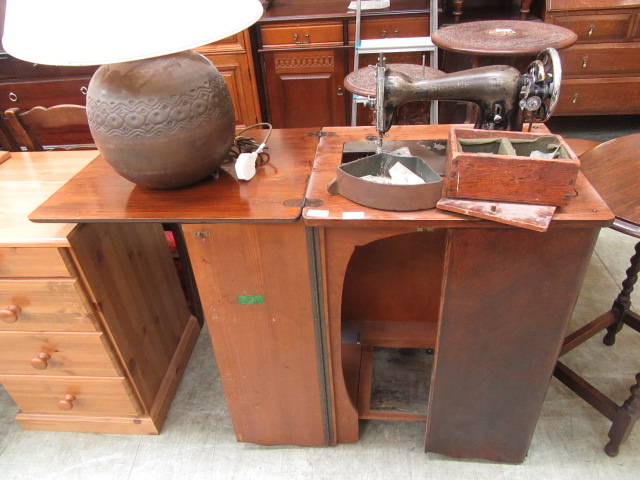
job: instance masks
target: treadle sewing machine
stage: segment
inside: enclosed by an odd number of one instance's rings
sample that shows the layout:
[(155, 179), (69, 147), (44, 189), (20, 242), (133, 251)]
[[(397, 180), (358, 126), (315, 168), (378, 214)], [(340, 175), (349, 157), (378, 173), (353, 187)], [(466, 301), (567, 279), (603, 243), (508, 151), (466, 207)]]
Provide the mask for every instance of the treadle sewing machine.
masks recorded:
[[(477, 105), (479, 112), (475, 126), (480, 129), (521, 131), (524, 122), (544, 122), (552, 115), (558, 100), (562, 75), (559, 55), (555, 49), (549, 48), (541, 52), (537, 59), (530, 64), (525, 73), (521, 73), (515, 68), (504, 65), (487, 66), (441, 75), (434, 75), (434, 70), (430, 68), (427, 76), (424, 66), (422, 78), (414, 69), (413, 76), (399, 68), (385, 66), (384, 57), (380, 55), (378, 63), (375, 67), (375, 91), (370, 87), (371, 98), (369, 103), (375, 110), (378, 135), (377, 145), (379, 151), (386, 132), (391, 128), (397, 109), (406, 103), (416, 101), (465, 101)], [(350, 74), (345, 81), (345, 86), (352, 91), (349, 80)]]

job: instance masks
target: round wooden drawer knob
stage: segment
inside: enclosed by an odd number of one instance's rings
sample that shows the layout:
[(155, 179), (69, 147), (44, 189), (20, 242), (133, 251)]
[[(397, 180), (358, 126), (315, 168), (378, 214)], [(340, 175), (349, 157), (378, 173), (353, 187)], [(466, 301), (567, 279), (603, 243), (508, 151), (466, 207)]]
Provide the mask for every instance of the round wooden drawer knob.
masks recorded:
[(51, 358), (49, 354), (42, 352), (40, 353), (39, 353), (37, 357), (33, 358), (30, 363), (33, 368), (39, 370), (43, 370), (47, 368), (48, 366), (48, 360)]
[(21, 311), (21, 307), (14, 305), (9, 305), (7, 308), (0, 310), (0, 319), (7, 323), (15, 323), (18, 319), (18, 315)]
[(73, 401), (75, 400), (75, 396), (68, 394), (64, 396), (64, 398), (58, 401), (58, 406), (60, 409), (67, 410), (71, 410), (73, 407)]

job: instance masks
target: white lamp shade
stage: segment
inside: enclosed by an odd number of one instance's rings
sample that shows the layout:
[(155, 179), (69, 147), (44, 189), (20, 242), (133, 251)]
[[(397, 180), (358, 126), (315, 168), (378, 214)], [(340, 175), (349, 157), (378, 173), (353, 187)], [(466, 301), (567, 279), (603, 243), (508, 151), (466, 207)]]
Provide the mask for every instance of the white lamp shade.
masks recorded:
[(10, 55), (29, 62), (52, 65), (97, 65), (123, 62), (160, 56), (187, 50), (225, 38), (254, 24), (262, 15), (263, 9), (259, 0), (19, 0), (7, 0), (3, 41), (4, 48)]

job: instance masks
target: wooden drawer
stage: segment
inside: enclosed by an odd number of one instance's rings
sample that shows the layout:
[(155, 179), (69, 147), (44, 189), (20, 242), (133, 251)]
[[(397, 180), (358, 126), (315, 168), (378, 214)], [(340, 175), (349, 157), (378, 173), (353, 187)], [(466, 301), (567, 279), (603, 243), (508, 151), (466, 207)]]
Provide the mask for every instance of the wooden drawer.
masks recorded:
[(640, 75), (640, 43), (630, 43), (621, 43), (589, 44), (577, 45), (559, 52), (562, 62), (563, 74), (570, 76), (598, 76), (621, 75)]
[(17, 247), (0, 247), (0, 278), (15, 277), (69, 277), (70, 273), (58, 249), (57, 248)]
[(640, 113), (640, 77), (618, 78), (609, 78), (585, 79), (563, 79), (559, 101), (554, 115), (636, 114)]
[[(429, 35), (429, 16), (392, 16), (385, 18), (363, 18), (361, 22), (361, 39), (372, 39), (402, 37), (421, 37)], [(355, 21), (350, 21), (348, 25), (348, 37), (350, 42), (355, 41)]]
[(65, 415), (122, 416), (136, 416), (143, 413), (136, 410), (136, 405), (128, 394), (125, 380), (119, 377), (94, 379), (73, 377), (65, 378), (53, 378), (9, 376), (0, 376), (0, 381), (20, 408), (22, 413), (32, 413)]
[(68, 279), (0, 280), (0, 331), (6, 330), (17, 331), (96, 331), (95, 319), (77, 278)]
[(73, 104), (86, 105), (86, 91), (91, 77), (85, 77), (73, 77), (59, 78), (47, 80), (25, 81), (16, 82), (16, 81), (0, 83), (0, 107), (3, 111), (9, 108), (29, 109), (36, 106), (43, 106), (48, 107), (59, 104)]
[(627, 39), (630, 33), (634, 17), (634, 13), (613, 13), (609, 14), (587, 15), (565, 15), (554, 17), (554, 23), (558, 25), (574, 31), (578, 36), (578, 42), (598, 42), (607, 41), (616, 42)]
[(344, 41), (342, 22), (310, 22), (308, 23), (296, 23), (262, 26), (260, 30), (262, 39), (262, 46), (265, 48), (283, 48), (313, 46), (328, 46), (343, 45)]
[(98, 67), (96, 66), (78, 67), (80, 66), (65, 67), (37, 64), (21, 60), (4, 53), (0, 55), (0, 79), (17, 79), (34, 78), (61, 77), (86, 76), (91, 76)]
[(65, 375), (111, 377), (119, 375), (102, 342), (102, 333), (40, 333), (0, 332), (0, 375), (28, 375), (61, 376)]

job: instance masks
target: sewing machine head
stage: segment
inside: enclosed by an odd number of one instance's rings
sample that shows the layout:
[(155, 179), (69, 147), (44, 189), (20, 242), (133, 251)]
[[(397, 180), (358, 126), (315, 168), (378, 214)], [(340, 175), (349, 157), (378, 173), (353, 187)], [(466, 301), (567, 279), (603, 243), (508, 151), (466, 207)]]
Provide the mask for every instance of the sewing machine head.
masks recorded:
[(561, 72), (560, 60), (557, 51), (550, 48), (545, 50), (529, 66), (523, 75), (515, 68), (503, 65), (483, 67), (447, 74), (437, 78), (425, 80), (413, 80), (405, 74), (391, 70), (385, 66), (382, 54), (376, 69), (376, 127), (381, 139), (390, 128), (397, 108), (408, 102), (418, 101), (450, 100), (471, 102), (479, 106), (479, 115), (475, 127), (483, 129), (508, 130), (521, 130), (525, 121), (544, 122), (552, 115), (560, 92)]

